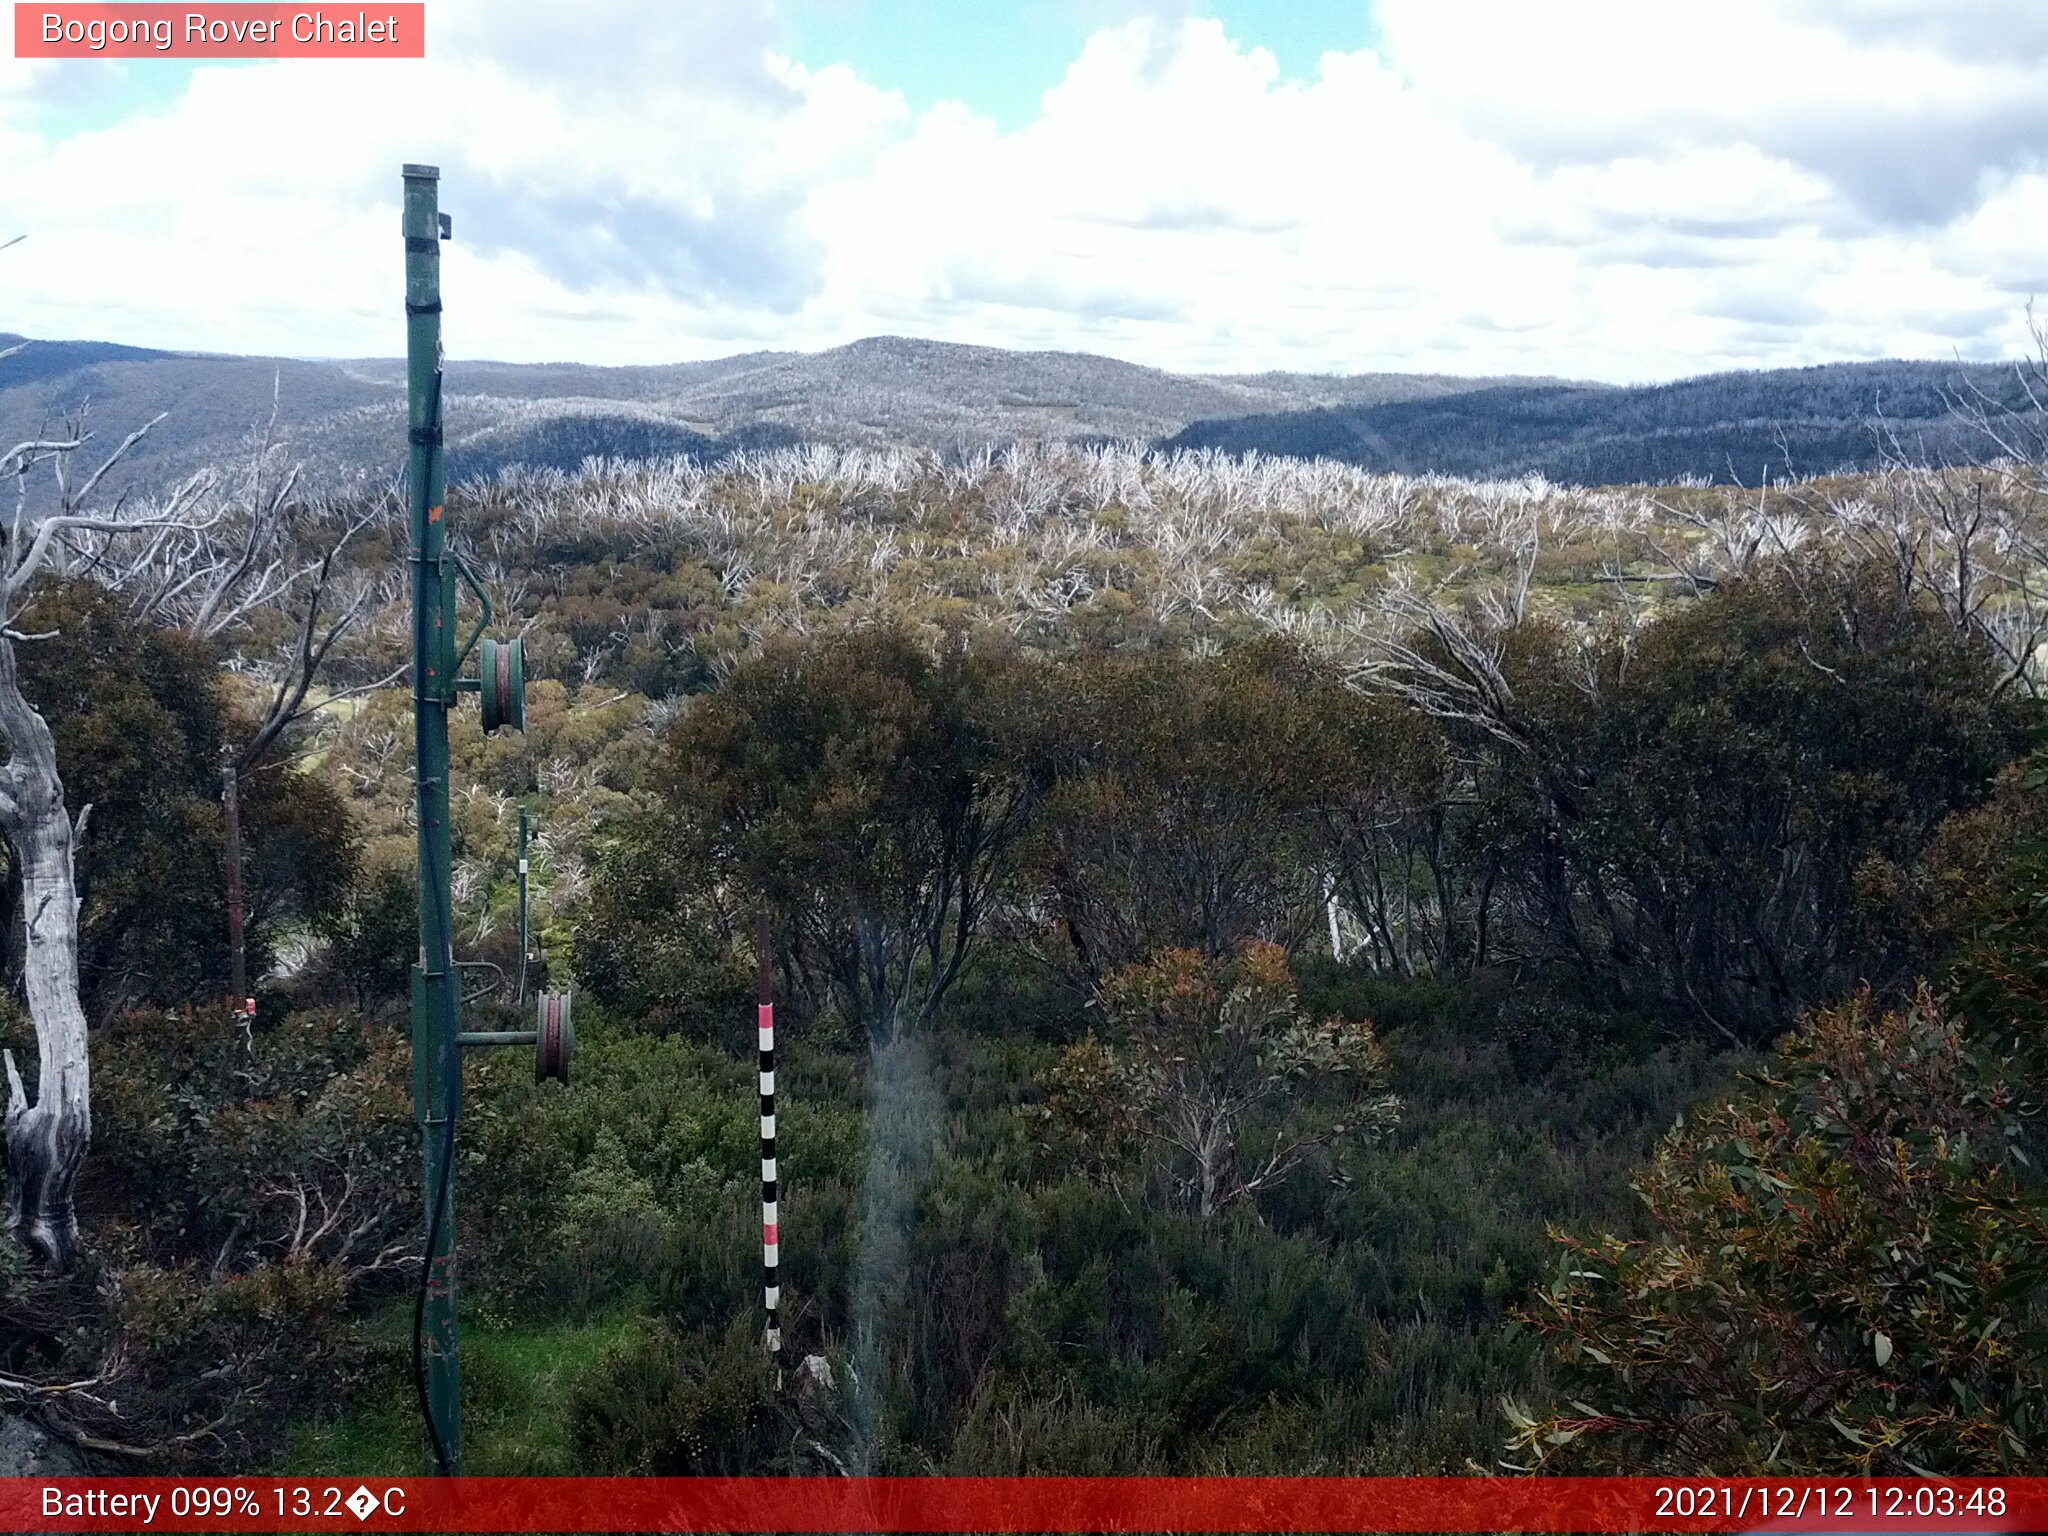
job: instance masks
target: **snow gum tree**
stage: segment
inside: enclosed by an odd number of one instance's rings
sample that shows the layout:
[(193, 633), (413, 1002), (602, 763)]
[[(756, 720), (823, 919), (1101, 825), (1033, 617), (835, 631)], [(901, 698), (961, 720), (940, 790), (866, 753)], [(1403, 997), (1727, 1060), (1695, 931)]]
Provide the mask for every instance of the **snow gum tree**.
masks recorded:
[[(96, 511), (96, 497), (106, 476), (157, 422), (134, 430), (88, 475), (73, 472), (91, 435), (82, 414), (54, 436), (25, 441), (0, 453), (0, 479), (12, 479), (20, 490), (0, 529), (0, 731), (6, 755), (0, 766), (0, 822), (20, 883), (23, 994), (37, 1043), (37, 1069), (32, 1092), (11, 1052), (3, 1056), (8, 1092), (4, 1120), (13, 1231), (33, 1256), (61, 1270), (73, 1265), (80, 1242), (72, 1192), (93, 1134), (87, 1021), (80, 997), (78, 851), (86, 832), (92, 806), (70, 810), (51, 726), (22, 690), (16, 647), (51, 637), (33, 632), (35, 598), (51, 582), (85, 577), (110, 590), (138, 618), (208, 636), (219, 634), (226, 619), (280, 600), (320, 565), (297, 569), (275, 551), (278, 506), (250, 505), (208, 473), (195, 476), (153, 504)], [(54, 492), (31, 503), (28, 491), (32, 472), (47, 465)]]
[(197, 487), (187, 486), (160, 516), (109, 518), (83, 513), (104, 474), (147, 429), (134, 433), (83, 484), (73, 487), (67, 470), (84, 434), (19, 443), (0, 457), (0, 472), (24, 484), (31, 468), (46, 461), (56, 466), (56, 510), (32, 520), (21, 497), (0, 539), (0, 728), (8, 755), (0, 770), (0, 834), (7, 839), (22, 886), (23, 990), (37, 1041), (38, 1070), (32, 1099), (11, 1051), (4, 1053), (7, 1093), (4, 1126), (15, 1232), (32, 1254), (62, 1269), (71, 1266), (79, 1243), (72, 1191), (92, 1135), (86, 1018), (79, 998), (76, 851), (91, 810), (69, 811), (50, 726), (21, 691), (15, 646), (33, 638), (15, 627), (40, 578), (87, 554), (84, 544), (181, 525), (180, 504)]

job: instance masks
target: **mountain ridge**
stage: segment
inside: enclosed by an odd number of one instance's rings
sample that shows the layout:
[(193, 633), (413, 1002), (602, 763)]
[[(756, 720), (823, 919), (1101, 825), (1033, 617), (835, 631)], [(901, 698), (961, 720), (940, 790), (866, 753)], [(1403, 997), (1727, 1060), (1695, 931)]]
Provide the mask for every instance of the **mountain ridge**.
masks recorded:
[[(1957, 389), (2004, 390), (2010, 367), (1896, 360), (1710, 374), (1653, 385), (1614, 385), (1545, 377), (1396, 373), (1178, 373), (1094, 353), (1003, 349), (899, 336), (870, 336), (816, 353), (762, 350), (667, 364), (624, 366), (451, 359), (446, 371), (450, 478), (485, 476), (515, 463), (572, 469), (588, 456), (707, 455), (811, 441), (957, 454), (1018, 441), (1138, 441), (1158, 446), (1335, 458), (1374, 469), (1490, 477), (1537, 474), (1566, 483), (1809, 474), (1869, 466), (1881, 456), (1880, 423), (1935, 460), (1967, 456), (1947, 407)], [(121, 489), (147, 490), (209, 464), (232, 463), (264, 439), (274, 405), (277, 435), (317, 478), (383, 478), (403, 464), (404, 361), (393, 358), (302, 359), (164, 350), (101, 341), (43, 340), (0, 334), (0, 347), (28, 344), (0, 363), (0, 435), (21, 441), (89, 403), (105, 438), (169, 413), (132, 454)]]
[(1520, 384), (1441, 399), (1396, 401), (1358, 408), (1324, 408), (1199, 421), (1162, 440), (1160, 447), (1332, 458), (1377, 471), (1495, 478), (1536, 474), (1561, 483), (1667, 482), (1688, 477), (1743, 484), (1867, 469), (1893, 458), (1943, 465), (1983, 456), (1990, 446), (1958, 410), (1968, 403), (2040, 418), (2022, 371), (2030, 365), (1887, 360), (1706, 374), (1650, 385)]

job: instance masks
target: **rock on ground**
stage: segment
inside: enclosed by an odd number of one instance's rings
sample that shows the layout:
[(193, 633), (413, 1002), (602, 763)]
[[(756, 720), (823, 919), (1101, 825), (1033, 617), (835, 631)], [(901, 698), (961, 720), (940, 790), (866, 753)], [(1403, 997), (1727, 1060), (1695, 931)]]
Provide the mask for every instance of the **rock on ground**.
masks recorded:
[(0, 1477), (52, 1477), (85, 1475), (92, 1470), (76, 1449), (53, 1436), (32, 1420), (18, 1415), (0, 1415)]

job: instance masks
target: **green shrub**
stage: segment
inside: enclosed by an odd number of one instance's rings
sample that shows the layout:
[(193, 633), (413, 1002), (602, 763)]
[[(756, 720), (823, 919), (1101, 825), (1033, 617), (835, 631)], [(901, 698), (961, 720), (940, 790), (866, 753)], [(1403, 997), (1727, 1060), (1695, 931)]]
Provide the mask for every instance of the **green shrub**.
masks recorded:
[(693, 1339), (659, 1326), (612, 1349), (572, 1392), (571, 1426), (584, 1474), (743, 1475), (776, 1471), (786, 1453), (789, 1429), (775, 1402), (773, 1370), (762, 1347), (757, 1319), (738, 1319), (715, 1338), (708, 1351)]
[(670, 817), (650, 812), (620, 825), (600, 859), (592, 889), (575, 924), (572, 951), (577, 980), (618, 1019), (658, 1033), (677, 1033), (705, 1043), (740, 1040), (753, 1013), (752, 954), (740, 955), (730, 937), (725, 916), (711, 899), (702, 864), (689, 856), (683, 832)]
[(104, 1358), (113, 1365), (118, 1409), (104, 1424), (85, 1414), (79, 1427), (149, 1449), (157, 1463), (239, 1468), (263, 1464), (279, 1450), (287, 1417), (346, 1397), (380, 1364), (396, 1365), (369, 1344), (354, 1322), (361, 1279), (337, 1263), (265, 1262), (235, 1273), (215, 1275), (197, 1267), (174, 1269), (134, 1264), (110, 1276)]
[(417, 884), (413, 870), (385, 865), (352, 888), (345, 902), (319, 926), (329, 945), (323, 964), (329, 983), (364, 1010), (381, 1010), (409, 996), (411, 969), (419, 954)]
[(158, 1465), (258, 1466), (277, 1451), (288, 1417), (351, 1392), (376, 1356), (355, 1325), (362, 1303), (403, 1283), (416, 1239), (418, 1162), (404, 1057), (393, 1034), (342, 1015), (306, 1014), (254, 1025), (222, 1008), (126, 1014), (95, 1037), (95, 1138), (85, 1186), (96, 1247), (91, 1266), (59, 1297), (46, 1282), (18, 1289), (8, 1310), (38, 1373), (100, 1379), (94, 1388), (50, 1401), (46, 1416), (68, 1432), (134, 1447)]
[(1151, 963), (1119, 969), (1106, 980), (1097, 999), (1112, 1036), (1106, 1045), (1091, 1036), (1066, 1048), (1048, 1079), (1047, 1125), (1055, 1137), (1082, 1150), (1089, 1166), (1114, 1181), (1120, 1162), (1141, 1151), (1168, 1200), (1205, 1218), (1275, 1188), (1304, 1166), (1325, 1166), (1341, 1147), (1370, 1144), (1398, 1120), (1398, 1101), (1386, 1092), (1387, 1058), (1370, 1023), (1335, 1016), (1319, 1021), (1303, 1016), (1285, 956), (1278, 946), (1252, 942), (1225, 960), (1211, 960), (1192, 950), (1168, 950)]
[(1991, 1474), (2038, 1464), (2048, 1447), (2048, 1232), (2034, 1171), (2013, 1156), (2034, 1110), (2020, 1097), (2012, 1061), (1979, 1048), (1925, 988), (1908, 1005), (1881, 1009), (1867, 993), (1813, 1016), (1732, 1102), (1713, 1108), (1670, 1136), (1637, 1183), (1656, 1233), (1643, 1243), (1607, 1237), (1568, 1241), (1557, 1278), (1527, 1320), (1557, 1343), (1573, 1392), (1567, 1404), (1538, 1414), (1517, 1408), (1514, 1446), (1530, 1459), (1633, 1472), (1859, 1474)]
[(407, 1054), (395, 1032), (337, 1013), (294, 1014), (267, 1025), (215, 1008), (126, 1014), (96, 1039), (94, 1177), (107, 1215), (133, 1223), (151, 1260), (168, 1265), (201, 1264), (217, 1275), (272, 1262), (333, 1263), (346, 1272), (379, 1272), (395, 1265), (416, 1212), (418, 1164)]
[[(723, 1238), (741, 1251), (752, 1244), (755, 1288), (758, 1284), (759, 1123), (753, 1064), (679, 1036), (657, 1037), (618, 1030), (604, 1009), (580, 1010), (573, 1089), (535, 1083), (525, 1054), (503, 1053), (471, 1065), (471, 1096), (464, 1110), (463, 1237), (482, 1274), (509, 1292), (532, 1292), (593, 1307), (651, 1292), (648, 1263), (672, 1252), (679, 1232), (696, 1241), (751, 1203), (747, 1238), (734, 1231)], [(781, 1123), (788, 1143), (782, 1168), (794, 1191), (786, 1220), (801, 1222), (817, 1186), (850, 1178), (864, 1158), (864, 1125), (855, 1104), (802, 1088), (810, 1074), (803, 1048), (793, 1045)], [(837, 1092), (858, 1093), (851, 1083), (840, 1083)]]

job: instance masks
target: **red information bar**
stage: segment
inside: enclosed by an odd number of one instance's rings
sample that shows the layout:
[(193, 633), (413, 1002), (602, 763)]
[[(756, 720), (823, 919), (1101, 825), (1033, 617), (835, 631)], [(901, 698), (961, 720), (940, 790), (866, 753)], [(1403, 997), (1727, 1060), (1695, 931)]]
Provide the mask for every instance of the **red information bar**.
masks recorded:
[(0, 1529), (21, 1532), (209, 1531), (878, 1533), (995, 1532), (1612, 1532), (1631, 1531), (1976, 1532), (2048, 1530), (2048, 1479), (1350, 1478), (649, 1478), (285, 1479), (0, 1479)]
[(269, 58), (285, 57), (424, 58), (424, 0), (375, 0), (359, 5), (301, 5), (266, 3), (137, 4), (25, 3), (14, 4), (15, 57), (108, 58)]

